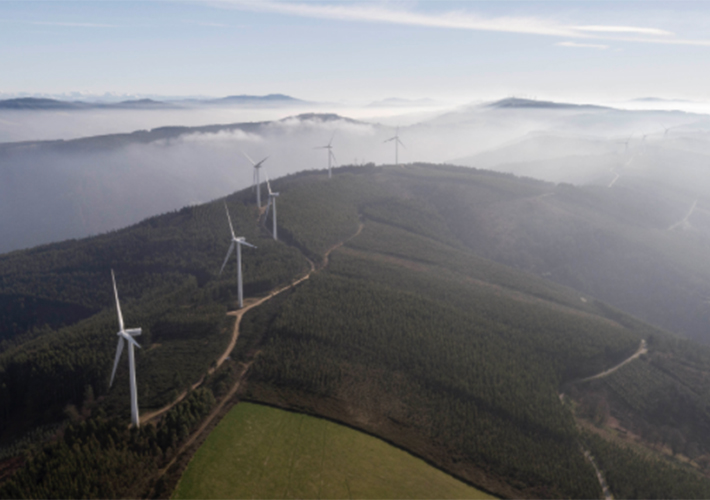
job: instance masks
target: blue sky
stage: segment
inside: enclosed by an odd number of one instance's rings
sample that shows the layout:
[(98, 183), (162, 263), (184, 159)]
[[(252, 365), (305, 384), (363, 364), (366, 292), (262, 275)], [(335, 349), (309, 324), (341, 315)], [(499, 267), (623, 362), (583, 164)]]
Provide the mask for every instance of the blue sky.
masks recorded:
[(710, 15), (710, 3), (703, 1), (549, 1), (309, 1), (251, 0), (199, 1), (22, 1), (0, 1), (0, 94), (29, 93), (59, 94), (73, 92), (172, 95), (223, 95), (283, 93), (310, 100), (365, 102), (394, 96), (464, 102), (512, 95), (581, 101), (609, 101), (649, 96), (710, 101)]

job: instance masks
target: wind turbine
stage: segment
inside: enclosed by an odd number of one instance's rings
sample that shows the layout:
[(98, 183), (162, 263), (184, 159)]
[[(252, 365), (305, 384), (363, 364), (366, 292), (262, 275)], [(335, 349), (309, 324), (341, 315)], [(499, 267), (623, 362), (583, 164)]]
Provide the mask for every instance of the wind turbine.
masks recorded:
[(225, 201), (225, 207), (232, 237), (232, 241), (221, 269), (220, 270), (219, 275), (221, 275), (234, 248), (236, 245), (237, 251), (238, 287), (238, 295), (239, 307), (243, 308), (243, 289), (242, 282), (241, 259), (241, 245), (245, 245), (256, 249), (257, 247), (246, 242), (244, 237), (236, 237), (234, 231), (230, 215)]
[(335, 133), (335, 131), (329, 142), (326, 146), (317, 147), (313, 149), (328, 149), (328, 177), (331, 178), (332, 176), (332, 161), (336, 161), (335, 155), (332, 151), (332, 143)]
[(269, 180), (268, 173), (265, 171), (269, 200), (266, 208), (265, 221), (268, 217), (269, 208), (273, 205), (273, 218), (272, 222), (273, 230), (273, 236), (274, 240), (278, 240), (277, 235), (277, 226), (276, 203), (276, 197), (280, 196), (278, 192), (272, 192)]
[(398, 159), (398, 146), (401, 145), (404, 147), (404, 145), (399, 138), (398, 134), (399, 128), (400, 127), (397, 127), (395, 136), (391, 138), (384, 141), (384, 143), (392, 141), (394, 141), (395, 145), (395, 160), (396, 160), (395, 164), (399, 166)]
[(257, 207), (261, 209), (261, 199), (260, 180), (259, 171), (262, 165), (268, 158), (268, 156), (263, 159), (257, 163), (252, 160), (246, 153), (242, 151), (244, 155), (252, 164), (254, 168), (253, 179), (253, 185), (256, 189), (257, 199)]
[(628, 150), (628, 147), (629, 143), (631, 140), (633, 136), (633, 133), (625, 142), (625, 154)]
[(119, 361), (124, 347), (124, 340), (128, 345), (128, 352), (130, 379), (131, 418), (133, 424), (137, 429), (139, 426), (139, 418), (137, 396), (137, 389), (135, 367), (134, 346), (140, 348), (140, 345), (132, 338), (142, 334), (141, 328), (130, 329), (126, 330), (124, 324), (118, 296), (114, 272), (113, 269), (111, 271), (119, 324), (118, 341), (117, 349), (109, 387), (111, 387), (113, 382), (117, 367)]

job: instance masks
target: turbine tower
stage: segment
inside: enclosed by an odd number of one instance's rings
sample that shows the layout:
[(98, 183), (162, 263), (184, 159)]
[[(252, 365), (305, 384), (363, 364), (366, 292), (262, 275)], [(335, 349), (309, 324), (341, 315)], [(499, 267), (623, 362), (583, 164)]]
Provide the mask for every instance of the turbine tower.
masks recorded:
[(219, 275), (221, 275), (234, 248), (236, 245), (237, 251), (237, 262), (238, 284), (238, 295), (239, 307), (243, 308), (243, 290), (242, 281), (241, 258), (241, 245), (245, 245), (256, 249), (257, 247), (246, 242), (244, 237), (236, 237), (234, 231), (230, 215), (225, 201), (225, 208), (227, 215), (231, 232), (232, 240), (222, 267), (220, 270)]
[(273, 205), (273, 217), (272, 221), (273, 231), (273, 236), (274, 240), (278, 241), (277, 234), (277, 225), (276, 202), (276, 198), (280, 194), (277, 192), (272, 192), (269, 180), (268, 174), (265, 170), (266, 181), (268, 192), (269, 200), (266, 208), (265, 221), (268, 217), (269, 208)]
[(404, 145), (399, 138), (398, 134), (399, 128), (400, 127), (397, 127), (395, 136), (391, 138), (384, 141), (384, 143), (392, 141), (394, 141), (395, 145), (395, 165), (399, 165), (398, 160), (398, 146), (401, 145), (404, 147)]
[(259, 171), (262, 165), (268, 158), (268, 156), (263, 159), (257, 163), (252, 160), (246, 153), (242, 151), (244, 155), (252, 164), (254, 168), (253, 179), (253, 185), (256, 189), (257, 207), (261, 209), (261, 201), (260, 178)]
[(111, 271), (119, 324), (118, 341), (117, 349), (109, 387), (111, 387), (113, 382), (116, 371), (124, 346), (124, 340), (128, 345), (128, 354), (130, 378), (131, 416), (132, 424), (137, 428), (139, 427), (139, 417), (137, 397), (137, 391), (134, 350), (134, 346), (140, 348), (140, 345), (132, 338), (141, 334), (142, 332), (141, 328), (130, 329), (126, 330), (125, 328), (119, 301), (113, 268)]
[(330, 179), (332, 176), (332, 161), (336, 161), (335, 155), (332, 151), (332, 142), (335, 134), (334, 132), (327, 146), (317, 147), (313, 149), (328, 149), (328, 178)]

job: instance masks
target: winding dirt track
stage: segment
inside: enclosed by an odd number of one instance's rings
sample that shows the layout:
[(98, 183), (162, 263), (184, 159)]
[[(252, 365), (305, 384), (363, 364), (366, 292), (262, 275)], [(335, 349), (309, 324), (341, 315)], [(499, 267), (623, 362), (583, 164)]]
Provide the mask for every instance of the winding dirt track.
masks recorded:
[[(299, 284), (310, 277), (315, 270), (314, 264), (309, 261), (311, 268), (307, 274), (288, 285), (271, 292), (266, 296), (257, 300), (251, 299), (247, 299), (244, 307), (238, 310), (227, 313), (227, 315), (236, 317), (235, 322), (230, 342), (224, 351), (216, 361), (216, 366), (209, 368), (206, 374), (190, 387), (192, 391), (202, 384), (206, 376), (212, 373), (223, 364), (228, 357), (235, 346), (239, 335), (239, 325), (244, 314), (253, 308), (258, 306), (277, 295)], [(143, 414), (140, 420), (142, 425), (156, 418), (169, 410), (182, 400), (188, 394), (187, 390), (180, 394), (176, 400), (165, 406), (157, 410)], [(232, 396), (233, 392), (231, 389), (226, 399)], [(238, 381), (233, 388), (235, 391), (238, 386)]]
[(609, 375), (623, 366), (644, 354), (648, 352), (648, 351), (645, 339), (642, 339), (640, 343), (639, 347), (635, 353), (615, 366), (598, 374), (588, 377), (579, 380), (579, 382), (587, 381), (602, 378)]
[[(235, 322), (230, 342), (221, 356), (217, 359), (215, 367), (210, 367), (206, 374), (191, 386), (190, 390), (194, 390), (203, 383), (205, 376), (213, 373), (216, 369), (220, 367), (229, 356), (236, 344), (239, 334), (239, 326), (242, 318), (245, 313), (255, 307), (257, 307), (277, 295), (287, 290), (296, 286), (310, 277), (312, 273), (316, 271), (316, 267), (312, 261), (308, 260), (311, 269), (303, 276), (290, 284), (271, 292), (266, 296), (257, 300), (251, 299), (247, 299), (244, 307), (238, 310), (229, 312), (228, 315), (236, 317)], [(165, 413), (186, 397), (188, 390), (185, 390), (171, 403), (159, 409), (144, 414), (140, 416), (140, 423), (145, 424)], [(357, 232), (345, 240), (329, 248), (325, 253), (322, 268), (328, 265), (329, 257), (330, 253), (339, 248), (351, 239), (359, 235), (365, 225), (360, 221)]]
[[(211, 367), (205, 376), (191, 386), (192, 390), (199, 387), (206, 376), (214, 372), (227, 358), (235, 347), (239, 334), (239, 327), (244, 314), (248, 311), (260, 305), (281, 293), (296, 286), (309, 278), (317, 269), (313, 262), (309, 260), (310, 270), (303, 276), (290, 284), (271, 292), (266, 296), (258, 300), (248, 299), (244, 307), (236, 311), (229, 312), (228, 315), (235, 316), (235, 322), (231, 340), (224, 352), (217, 360), (215, 367)], [(208, 427), (219, 414), (227, 402), (231, 400), (241, 385), (243, 377), (253, 361), (243, 365), (235, 383), (217, 405), (203, 421), (199, 428), (191, 434), (189, 438), (176, 452), (173, 459), (163, 468), (158, 472), (158, 478), (162, 477), (174, 464), (177, 460), (196, 440)], [(141, 418), (141, 424), (146, 423), (164, 413), (184, 399), (189, 391), (184, 391), (177, 399), (168, 405), (158, 410), (144, 414)], [(319, 269), (324, 268), (328, 263), (330, 253), (339, 248), (351, 239), (359, 235), (365, 225), (361, 221), (356, 233), (328, 249), (324, 255), (323, 265)]]
[[(648, 352), (646, 341), (642, 339), (638, 348), (635, 353), (618, 364), (611, 368), (592, 376), (577, 380), (576, 382), (581, 382), (588, 381), (605, 377), (644, 354)], [(579, 444), (586, 460), (590, 462), (594, 469), (600, 486), (603, 492), (604, 500), (614, 500), (613, 495), (605, 479), (603, 471), (600, 470), (590, 452), (580, 442)], [(564, 403), (564, 394), (560, 393), (559, 396), (561, 402)]]

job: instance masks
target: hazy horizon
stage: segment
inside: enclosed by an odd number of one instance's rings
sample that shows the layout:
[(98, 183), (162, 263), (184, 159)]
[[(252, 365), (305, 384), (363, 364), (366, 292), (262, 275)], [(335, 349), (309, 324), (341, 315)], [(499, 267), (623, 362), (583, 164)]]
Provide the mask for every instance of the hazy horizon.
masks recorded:
[(183, 2), (140, 2), (5, 1), (0, 4), (0, 41), (11, 49), (0, 54), (4, 73), (0, 94), (49, 94), (205, 96), (282, 93), (308, 100), (360, 105), (390, 97), (412, 99), (429, 98), (456, 104), (512, 96), (591, 103), (620, 102), (636, 98), (653, 97), (674, 100), (709, 101), (710, 94), (704, 84), (710, 41), (706, 36), (710, 7), (706, 2), (681, 1), (622, 2), (458, 1), (283, 1), (215, 0)]

